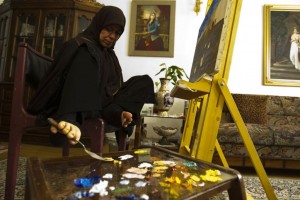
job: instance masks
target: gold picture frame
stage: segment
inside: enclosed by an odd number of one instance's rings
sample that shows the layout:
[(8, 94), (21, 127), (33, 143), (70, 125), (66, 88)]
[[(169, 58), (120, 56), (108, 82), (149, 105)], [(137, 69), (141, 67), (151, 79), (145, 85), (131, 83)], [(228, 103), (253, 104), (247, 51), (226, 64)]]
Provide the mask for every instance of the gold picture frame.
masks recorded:
[[(132, 0), (131, 7), (131, 19), (130, 23), (129, 44), (129, 56), (137, 56), (160, 57), (174, 57), (174, 42), (175, 20), (175, 14), (176, 0)], [(152, 18), (149, 16), (153, 16)]]
[[(264, 5), (264, 32), (263, 63), (264, 67), (263, 76), (263, 85), (292, 86), (300, 86), (300, 25), (296, 23), (295, 19), (300, 19), (300, 5)], [(293, 32), (295, 31), (298, 32), (297, 34)], [(296, 50), (298, 45), (298, 51)]]

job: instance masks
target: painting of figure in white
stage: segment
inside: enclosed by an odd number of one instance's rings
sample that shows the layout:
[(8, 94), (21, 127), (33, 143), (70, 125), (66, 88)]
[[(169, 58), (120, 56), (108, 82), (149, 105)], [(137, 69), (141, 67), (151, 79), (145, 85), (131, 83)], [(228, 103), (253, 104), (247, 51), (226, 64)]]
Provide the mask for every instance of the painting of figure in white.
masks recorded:
[(267, 85), (298, 86), (300, 86), (300, 15), (300, 5), (264, 5), (264, 57), (263, 55), (264, 62), (264, 84)]
[(295, 68), (295, 69), (300, 70), (300, 56), (299, 58), (300, 50), (299, 52), (300, 44), (300, 35), (296, 27), (294, 27), (293, 34), (291, 36), (291, 42), (290, 55), (290, 59)]

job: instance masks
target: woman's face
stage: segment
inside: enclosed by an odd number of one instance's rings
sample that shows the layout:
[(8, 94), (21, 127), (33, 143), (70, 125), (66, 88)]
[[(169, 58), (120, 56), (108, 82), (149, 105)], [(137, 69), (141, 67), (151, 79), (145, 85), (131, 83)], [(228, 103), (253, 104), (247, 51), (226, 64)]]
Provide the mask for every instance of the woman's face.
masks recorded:
[(104, 47), (105, 48), (109, 48), (113, 46), (120, 37), (121, 35), (121, 28), (117, 25), (111, 25), (104, 28), (100, 31), (99, 38), (100, 45)]
[(298, 32), (296, 28), (294, 28), (294, 33), (297, 33)]

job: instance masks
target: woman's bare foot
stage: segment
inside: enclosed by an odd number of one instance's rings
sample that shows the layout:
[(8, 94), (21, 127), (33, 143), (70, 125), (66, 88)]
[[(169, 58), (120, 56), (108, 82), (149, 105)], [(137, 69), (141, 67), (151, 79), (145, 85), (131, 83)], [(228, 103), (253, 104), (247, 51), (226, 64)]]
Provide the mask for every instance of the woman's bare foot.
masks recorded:
[(131, 123), (133, 119), (132, 118), (132, 114), (130, 112), (124, 111), (123, 111), (121, 115), (121, 119), (122, 127), (126, 127)]
[(66, 135), (70, 142), (70, 144), (77, 144), (76, 140), (77, 141), (79, 141), (81, 136), (81, 132), (79, 128), (76, 126), (70, 123), (64, 121), (60, 121), (57, 125), (58, 126), (53, 126), (53, 124), (50, 128), (50, 131), (55, 134), (58, 132), (62, 133), (62, 134)]

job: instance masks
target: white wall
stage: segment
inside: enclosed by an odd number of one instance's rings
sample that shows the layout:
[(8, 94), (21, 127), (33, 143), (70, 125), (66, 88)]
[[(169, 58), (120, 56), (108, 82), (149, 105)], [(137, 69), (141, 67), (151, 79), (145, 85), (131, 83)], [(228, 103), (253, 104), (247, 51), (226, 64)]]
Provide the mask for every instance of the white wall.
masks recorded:
[[(232, 93), (267, 94), (293, 96), (300, 96), (300, 87), (274, 86), (264, 86), (262, 77), (263, 69), (263, 4), (282, 4), (286, 5), (293, 4), (300, 4), (299, 0), (261, 0), (257, 1), (249, 0), (243, 0), (233, 56), (230, 71), (228, 83), (229, 88)], [(125, 80), (134, 75), (145, 74), (149, 74), (156, 82), (159, 77), (153, 75), (159, 70), (159, 64), (165, 62), (168, 64), (175, 64), (184, 67), (189, 74), (191, 68), (195, 47), (198, 30), (204, 17), (207, 0), (201, 6), (201, 11), (198, 16), (193, 12), (194, 0), (176, 0), (175, 44), (175, 51), (174, 58), (156, 57), (142, 57), (128, 56), (128, 45), (130, 21), (131, 0), (97, 0), (106, 5), (114, 5), (120, 7), (125, 13), (127, 20), (127, 26), (124, 34), (116, 46), (116, 50), (123, 68), (124, 76)]]
[[(300, 96), (300, 87), (274, 86), (264, 86), (262, 77), (263, 69), (263, 4), (282, 4), (287, 5), (300, 4), (299, 0), (243, 0), (233, 56), (228, 83), (229, 88), (232, 93), (265, 94), (293, 96)], [(116, 46), (116, 53), (118, 54), (123, 70), (125, 80), (134, 75), (148, 74), (152, 77), (154, 81), (158, 81), (159, 76), (155, 76), (155, 73), (158, 72), (160, 63), (165, 62), (169, 65), (174, 64), (185, 68), (189, 75), (190, 72), (198, 30), (204, 17), (207, 0), (203, 0), (204, 3), (201, 6), (201, 10), (198, 16), (193, 12), (194, 0), (176, 0), (175, 46), (175, 51), (174, 58), (156, 57), (142, 57), (128, 56), (128, 51), (130, 19), (131, 0), (96, 0), (106, 5), (112, 5), (120, 7), (125, 13), (127, 20), (127, 24), (126, 29)], [(0, 0), (0, 4), (4, 1)]]
[[(229, 88), (232, 93), (265, 94), (275, 95), (300, 96), (300, 87), (274, 86), (264, 86), (262, 77), (263, 69), (263, 4), (282, 4), (286, 5), (293, 4), (300, 4), (299, 0), (243, 0), (233, 56), (230, 71), (228, 83)], [(143, 74), (148, 74), (152, 77), (154, 81), (158, 81), (159, 77), (154, 75), (160, 70), (159, 64), (164, 62), (170, 65), (174, 64), (185, 68), (188, 74), (190, 73), (198, 30), (202, 22), (206, 8), (207, 0), (203, 0), (204, 3), (201, 6), (201, 10), (198, 16), (193, 12), (193, 9), (195, 0), (176, 0), (175, 45), (175, 52), (173, 58), (159, 57), (144, 57), (128, 56), (129, 31), (130, 23), (131, 0), (96, 0), (106, 5), (112, 5), (120, 7), (125, 13), (127, 20), (127, 25), (124, 33), (118, 42), (115, 49), (123, 69), (124, 79), (126, 80), (132, 76)], [(183, 112), (183, 100), (176, 99), (175, 106), (171, 109), (170, 114)]]
[[(233, 56), (229, 75), (228, 86), (232, 93), (263, 94), (294, 96), (300, 96), (300, 87), (272, 86), (264, 86), (262, 77), (263, 69), (263, 4), (300, 4), (299, 0), (243, 0)], [(159, 64), (165, 62), (169, 65), (175, 64), (184, 67), (189, 75), (192, 64), (196, 41), (198, 30), (204, 18), (207, 0), (203, 0), (204, 2), (201, 6), (201, 11), (198, 16), (193, 12), (193, 8), (195, 0), (176, 0), (175, 44), (175, 53), (173, 58), (159, 57), (142, 57), (128, 56), (128, 51), (130, 19), (131, 0), (97, 0), (106, 5), (112, 5), (120, 7), (125, 13), (127, 20), (127, 24), (126, 29), (116, 46), (116, 53), (118, 54), (123, 70), (125, 80), (132, 76), (142, 74), (148, 74), (152, 77), (154, 81), (158, 81), (159, 77), (155, 76), (159, 69)], [(179, 113), (183, 113), (183, 100), (176, 98), (175, 104), (170, 111), (170, 114)], [(147, 129), (150, 137), (158, 137), (153, 133), (152, 126), (159, 124), (161, 120), (149, 119), (145, 122), (149, 125)], [(180, 128), (181, 124), (181, 120), (164, 120), (164, 125), (171, 126)]]
[[(174, 51), (174, 58), (164, 57), (150, 57), (128, 56), (129, 31), (130, 23), (131, 0), (99, 0), (97, 1), (106, 5), (112, 5), (117, 6), (122, 9), (127, 19), (127, 22), (125, 30), (123, 34), (115, 46), (115, 50), (118, 56), (123, 69), (124, 80), (126, 80), (132, 76), (136, 75), (147, 74), (151, 76), (154, 81), (159, 81), (160, 76), (154, 76), (160, 69), (160, 64), (164, 62), (168, 65), (177, 65), (183, 67), (189, 75), (191, 69), (197, 36), (198, 30), (204, 17), (204, 12), (202, 12), (197, 16), (195, 12), (193, 12), (194, 2), (193, 0), (176, 0), (176, 13)], [(169, 114), (182, 113), (183, 111), (183, 100), (179, 99), (175, 99), (175, 104), (170, 111)], [(203, 11), (205, 11), (206, 6), (202, 6)]]
[(177, 0), (176, 7), (175, 40), (174, 58), (164, 57), (150, 57), (128, 56), (129, 30), (130, 24), (130, 20), (131, 0), (97, 0), (106, 5), (112, 5), (120, 7), (123, 11), (126, 16), (127, 20), (126, 28), (124, 33), (117, 43), (115, 49), (118, 56), (121, 64), (123, 68), (123, 72), (125, 80), (134, 75), (144, 74), (148, 74), (152, 77), (154, 81), (159, 81), (159, 76), (154, 75), (159, 71), (160, 67), (159, 65), (163, 62), (167, 63), (167, 65), (175, 64), (179, 66), (184, 67), (187, 73), (190, 74), (191, 65), (193, 58), (193, 53), (195, 48), (195, 44), (198, 30), (202, 22), (204, 13), (200, 13), (198, 17), (193, 11), (194, 1), (190, 0)]
[(300, 3), (300, 0), (288, 0), (284, 1), (278, 0), (264, 0), (258, 1), (244, 0), (241, 12), (237, 35), (235, 45), (235, 49), (234, 51), (228, 84), (231, 91), (237, 93), (269, 94), (291, 96), (300, 96), (300, 87), (272, 86), (264, 86), (263, 83), (263, 12), (263, 5), (268, 4), (295, 5)]

